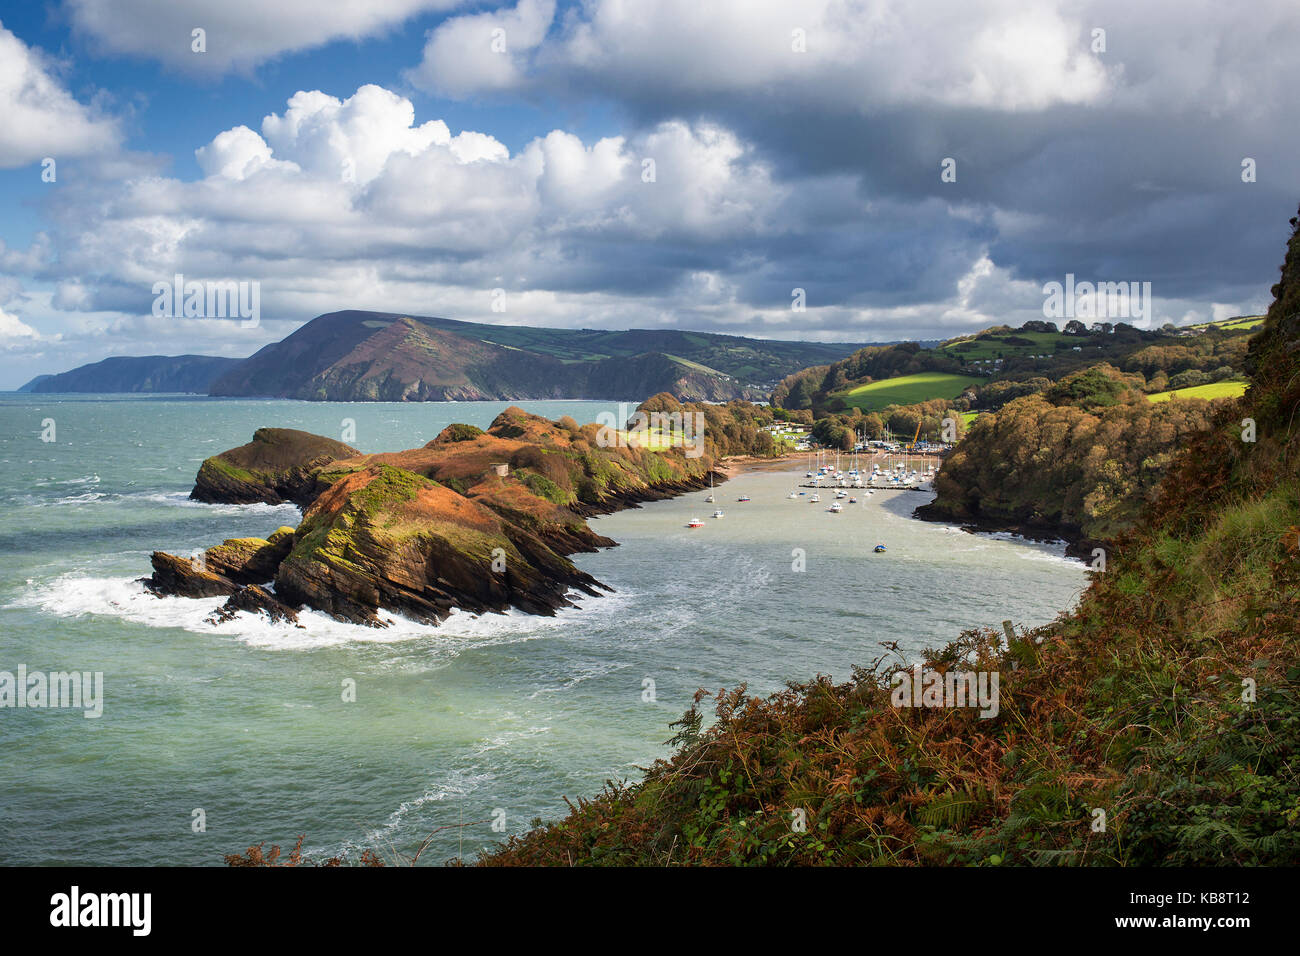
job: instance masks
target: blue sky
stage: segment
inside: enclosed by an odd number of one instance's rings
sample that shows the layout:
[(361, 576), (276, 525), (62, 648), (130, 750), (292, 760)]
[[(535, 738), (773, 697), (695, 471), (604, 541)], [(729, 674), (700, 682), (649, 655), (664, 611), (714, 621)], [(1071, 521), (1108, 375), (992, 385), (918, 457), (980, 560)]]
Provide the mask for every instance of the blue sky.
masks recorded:
[[(561, 102), (542, 106), (516, 100), (461, 102), (431, 95), (406, 83), (400, 75), (407, 66), (419, 62), (426, 34), (450, 14), (415, 15), (375, 38), (335, 42), (267, 62), (250, 74), (192, 75), (137, 56), (107, 53), (91, 38), (74, 34), (69, 18), (58, 4), (31, 4), (5, 9), (0, 25), (59, 61), (64, 86), (84, 102), (102, 93), (112, 97), (117, 111), (127, 114), (125, 148), (167, 156), (172, 174), (189, 180), (202, 175), (192, 152), (210, 140), (214, 133), (283, 109), (287, 95), (298, 90), (321, 90), (343, 99), (368, 82), (399, 90), (414, 102), (420, 115), (444, 119), (453, 130), (488, 128), (514, 152), (533, 138), (555, 128), (557, 116), (563, 116), (563, 127), (585, 135), (603, 136), (616, 128), (604, 108), (565, 109)], [(26, 168), (0, 170), (0, 233), (10, 244), (28, 240), (41, 223), (32, 205), (41, 198), (43, 184)]]
[[(1209, 2), (946, 0), (717, 0), (460, 3), (456, 0), (286, 1), (195, 0), (159, 6), (146, 0), (60, 0), (3, 11), (0, 45), (0, 388), (112, 355), (197, 353), (244, 356), (326, 310), (364, 308), (495, 322), (574, 327), (683, 327), (773, 337), (849, 341), (936, 338), (1041, 317), (1046, 281), (1151, 281), (1156, 307), (1140, 324), (1187, 323), (1263, 309), (1300, 191), (1300, 140), (1293, 113), (1300, 12), (1286, 0), (1260, 0), (1249, 19)], [(196, 281), (258, 283), (262, 321), (153, 315), (154, 286), (179, 272)], [(191, 27), (206, 28), (207, 51), (191, 51)], [(42, 158), (56, 159), (57, 181), (41, 182)], [(793, 289), (805, 289), (806, 311), (791, 309)], [(944, 159), (955, 161), (955, 182), (940, 178)], [(1240, 164), (1249, 158), (1257, 175), (1243, 183)]]

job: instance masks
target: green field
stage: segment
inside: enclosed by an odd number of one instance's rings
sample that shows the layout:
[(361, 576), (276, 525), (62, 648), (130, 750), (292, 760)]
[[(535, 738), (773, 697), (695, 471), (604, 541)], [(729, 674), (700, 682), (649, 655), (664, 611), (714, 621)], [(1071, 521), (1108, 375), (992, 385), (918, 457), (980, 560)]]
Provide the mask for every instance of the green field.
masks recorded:
[(984, 378), (936, 372), (925, 372), (911, 375), (882, 380), (859, 386), (847, 391), (834, 394), (832, 398), (842, 398), (848, 406), (861, 408), (865, 411), (878, 411), (892, 404), (907, 405), (938, 398), (955, 399), (965, 388), (984, 383)]
[(1160, 402), (1169, 401), (1172, 397), (1185, 398), (1200, 398), (1209, 400), (1219, 398), (1235, 398), (1241, 396), (1246, 391), (1247, 383), (1243, 381), (1231, 380), (1151, 394), (1147, 398), (1153, 402)]
[(1230, 319), (1213, 322), (1200, 323), (1183, 328), (1191, 330), (1203, 330), (1214, 327), (1224, 330), (1237, 331), (1253, 328), (1263, 322), (1264, 315), (1256, 316), (1241, 316)]
[(968, 429), (978, 416), (980, 413), (976, 411), (970, 411), (962, 413), (963, 428)]
[(1238, 330), (1254, 328), (1264, 321), (1264, 315), (1246, 317), (1221, 323), (1219, 327), (1226, 330)]
[[(1059, 333), (1033, 332), (1021, 332), (1017, 331), (973, 340), (951, 342), (942, 346), (942, 351), (955, 357), (961, 357), (968, 361), (981, 360), (1000, 357), (1009, 358), (1032, 354), (1052, 355), (1058, 343), (1064, 341), (1073, 344), (1078, 338)], [(1029, 345), (1011, 344), (1004, 340), (1009, 337), (1033, 343)]]

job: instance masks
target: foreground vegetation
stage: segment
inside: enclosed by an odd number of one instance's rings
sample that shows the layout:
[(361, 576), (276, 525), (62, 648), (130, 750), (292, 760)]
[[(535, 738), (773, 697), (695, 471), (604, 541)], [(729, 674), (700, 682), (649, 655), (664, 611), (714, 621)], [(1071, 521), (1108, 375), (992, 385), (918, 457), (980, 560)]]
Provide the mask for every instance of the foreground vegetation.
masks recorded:
[(842, 684), (819, 678), (761, 700), (749, 696), (743, 686), (714, 696), (716, 722), (704, 729), (703, 692), (677, 726), (676, 754), (650, 768), (642, 782), (579, 801), (567, 817), (514, 839), (480, 859), (484, 865), (683, 865), (951, 864), (1128, 865), (1285, 864), (1300, 860), (1300, 479), (1292, 412), (1300, 403), (1300, 232), (1294, 230), (1274, 302), (1244, 364), (1253, 384), (1243, 401), (1221, 405), (1180, 455), (1138, 523), (1117, 541), (1076, 611), (1043, 628), (1010, 637), (973, 631), (925, 656), (929, 669), (994, 671), (1001, 675), (999, 714), (989, 720), (966, 708), (897, 708), (890, 704), (889, 675), (901, 663), (891, 649)]

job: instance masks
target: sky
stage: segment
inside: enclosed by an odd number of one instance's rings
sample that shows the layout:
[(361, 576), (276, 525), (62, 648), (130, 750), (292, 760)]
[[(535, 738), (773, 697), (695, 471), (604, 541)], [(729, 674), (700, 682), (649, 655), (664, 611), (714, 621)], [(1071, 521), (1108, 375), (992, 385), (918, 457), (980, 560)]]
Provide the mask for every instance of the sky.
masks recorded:
[[(1151, 282), (1151, 307), (1131, 322), (1151, 328), (1256, 313), (1266, 308), (1300, 196), (1300, 129), (1293, 104), (1300, 85), (1300, 3), (1258, 0), (1248, 9), (1199, 0), (571, 0), (465, 3), (458, 0), (57, 0), (19, 4), (0, 1), (0, 390), (112, 355), (196, 354), (244, 357), (326, 311), (363, 309), (522, 325), (585, 328), (684, 328), (783, 339), (854, 342), (942, 338), (1043, 317), (1047, 282)], [(156, 314), (161, 285), (236, 282), (258, 290), (258, 319)]]

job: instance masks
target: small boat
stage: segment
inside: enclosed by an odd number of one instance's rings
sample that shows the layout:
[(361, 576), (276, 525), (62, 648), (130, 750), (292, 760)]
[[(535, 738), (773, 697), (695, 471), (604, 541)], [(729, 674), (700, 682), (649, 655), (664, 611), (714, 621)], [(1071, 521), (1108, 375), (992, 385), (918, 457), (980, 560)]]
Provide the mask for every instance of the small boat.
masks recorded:
[(724, 513), (720, 508), (713, 513), (712, 518), (719, 519), (725, 517)]
[(812, 503), (817, 503), (821, 500), (819, 494), (815, 493), (809, 498)]
[(838, 513), (842, 512), (843, 508), (839, 501), (834, 501), (830, 506), (828, 510), (831, 513)]
[(850, 504), (854, 504), (858, 503), (858, 498), (855, 496), (849, 498), (849, 502)]
[(713, 489), (713, 476), (711, 471), (710, 473), (710, 491), (709, 495), (705, 498), (706, 503), (714, 503), (715, 499)]
[(697, 518), (692, 518), (686, 527), (695, 528), (703, 527), (704, 522)]
[(792, 490), (790, 494), (787, 497), (790, 499), (796, 499), (799, 495), (798, 491)]
[(887, 548), (883, 545), (879, 544), (873, 548), (873, 553), (881, 553), (886, 552)]
[(747, 495), (742, 495), (738, 497), (737, 501), (742, 502), (746, 502), (751, 500), (751, 497)]

